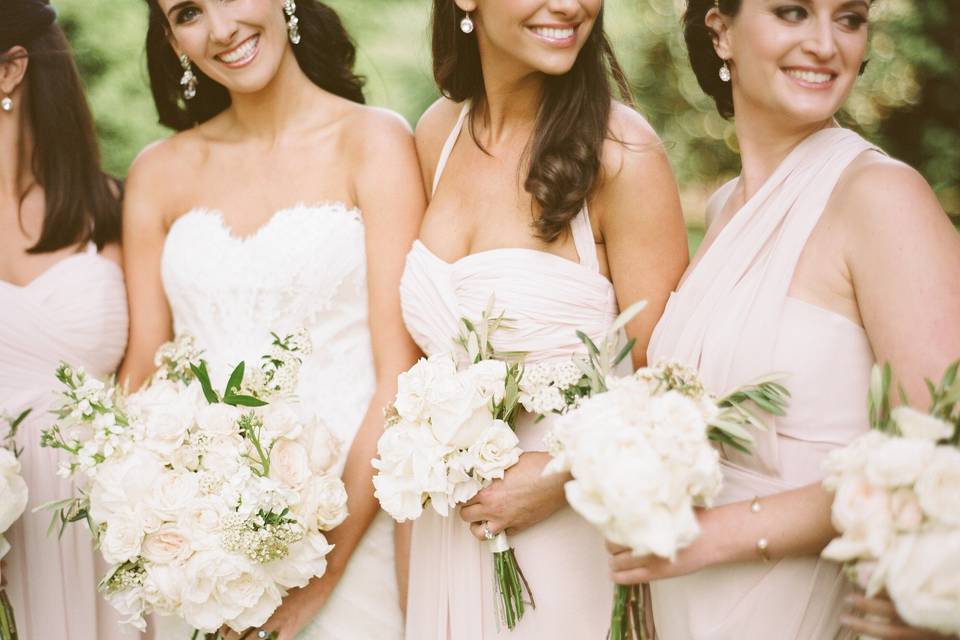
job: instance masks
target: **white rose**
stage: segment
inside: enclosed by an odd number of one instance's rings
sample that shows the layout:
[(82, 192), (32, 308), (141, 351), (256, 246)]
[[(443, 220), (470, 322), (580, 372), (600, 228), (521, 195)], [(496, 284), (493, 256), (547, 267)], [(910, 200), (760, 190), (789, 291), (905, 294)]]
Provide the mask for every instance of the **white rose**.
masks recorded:
[(142, 544), (142, 555), (149, 562), (161, 564), (182, 564), (189, 558), (193, 551), (190, 541), (186, 534), (176, 525), (169, 524), (161, 526), (159, 530), (146, 536)]
[(196, 422), (201, 432), (210, 436), (228, 436), (238, 433), (237, 422), (243, 413), (241, 408), (220, 403), (201, 405), (196, 414)]
[(474, 387), (481, 397), (499, 402), (503, 400), (505, 393), (505, 381), (507, 369), (506, 363), (500, 360), (484, 360), (470, 366), (464, 373), (470, 385)]
[(307, 450), (300, 443), (284, 438), (275, 441), (270, 454), (270, 462), (269, 477), (294, 490), (299, 490), (310, 476), (311, 472)]
[(111, 564), (119, 564), (136, 558), (141, 552), (141, 547), (144, 537), (144, 531), (143, 526), (136, 514), (132, 513), (114, 513), (107, 522), (106, 530), (100, 537), (100, 549), (104, 559)]
[(311, 471), (316, 474), (326, 473), (337, 467), (340, 460), (342, 444), (324, 422), (314, 417), (305, 429), (305, 435), (303, 439), (308, 450)]
[(907, 406), (901, 406), (892, 410), (891, 417), (897, 425), (904, 437), (928, 440), (934, 442), (951, 437), (953, 430), (953, 425)]
[(188, 625), (204, 632), (213, 632), (228, 620), (240, 614), (244, 605), (227, 597), (222, 599), (218, 597), (223, 591), (224, 584), (232, 580), (238, 580), (252, 567), (251, 563), (238, 556), (217, 549), (197, 552), (187, 561), (182, 570), (181, 615)]
[(479, 437), (469, 450), (469, 454), (474, 456), (475, 465), (474, 470), (482, 479), (487, 480), (502, 478), (506, 469), (517, 463), (522, 452), (519, 446), (519, 441), (513, 430), (504, 422), (500, 420), (495, 420), (481, 433)]
[(885, 488), (876, 485), (863, 476), (850, 475), (844, 477), (837, 488), (832, 508), (832, 520), (834, 525), (843, 535), (830, 543), (822, 554), (826, 558), (841, 562), (852, 560), (858, 558), (879, 558), (888, 547), (893, 533), (893, 517), (890, 507), (890, 495)]
[(869, 459), (866, 469), (868, 479), (878, 485), (887, 487), (910, 486), (915, 482), (932, 457), (935, 446), (931, 441), (902, 438), (894, 438), (885, 442), (870, 453)]
[(222, 520), (231, 511), (227, 506), (224, 500), (217, 496), (204, 496), (191, 501), (179, 514), (177, 522), (181, 530), (188, 532), (195, 542), (199, 539), (205, 540), (212, 538), (213, 544), (219, 544), (219, 535), (222, 528)]
[(245, 574), (224, 584), (221, 598), (235, 599), (243, 603), (244, 607), (240, 614), (227, 621), (228, 626), (238, 632), (263, 625), (271, 616), (281, 604), (283, 595), (275, 583), (258, 573)]
[[(329, 531), (343, 522), (347, 516), (347, 493), (343, 483), (339, 477), (331, 476), (323, 476), (317, 479), (315, 486), (317, 493), (318, 506), (316, 512), (316, 526), (322, 531)], [(314, 526), (314, 522), (308, 522), (308, 526)]]
[(284, 558), (266, 563), (263, 567), (270, 577), (283, 589), (291, 589), (305, 586), (310, 579), (324, 575), (326, 568), (326, 555), (334, 548), (327, 541), (323, 534), (308, 532), (304, 539), (290, 546), (288, 555)]
[(144, 618), (144, 604), (142, 596), (142, 590), (134, 588), (129, 590), (121, 591), (105, 592), (104, 597), (107, 601), (121, 616), (120, 624), (132, 626), (142, 632), (146, 632), (146, 622)]
[(281, 401), (272, 403), (259, 410), (264, 422), (264, 440), (271, 442), (279, 438), (284, 438), (295, 440), (300, 437), (303, 429), (303, 423), (299, 414), (289, 402)]
[(183, 586), (182, 567), (147, 563), (145, 567), (145, 576), (143, 588), (145, 596), (153, 608), (155, 613), (168, 616), (175, 615), (181, 603), (182, 590)]
[(0, 534), (7, 530), (20, 516), (26, 507), (28, 496), (27, 486), (20, 474), (20, 464), (16, 457), (7, 449), (0, 447)]
[(196, 474), (188, 472), (179, 472), (165, 469), (159, 476), (154, 484), (152, 494), (146, 503), (150, 510), (162, 518), (169, 520), (173, 520), (199, 496), (199, 488)]
[(160, 381), (131, 397), (135, 410), (135, 415), (139, 416), (144, 428), (144, 446), (162, 455), (168, 455), (183, 443), (187, 431), (193, 424), (195, 415), (202, 402), (202, 393), (198, 384), (193, 384), (184, 389), (165, 381)]
[(942, 529), (923, 533), (900, 536), (891, 550), (886, 579), (886, 589), (894, 602), (900, 616), (911, 625), (929, 628), (947, 634), (960, 633), (960, 537), (956, 530)]
[(155, 484), (166, 471), (160, 459), (148, 450), (136, 449), (123, 458), (107, 461), (100, 466), (90, 491), (90, 514), (95, 523), (105, 522), (114, 512), (126, 512), (143, 504), (152, 496)]
[(934, 452), (932, 458), (922, 471), (914, 488), (923, 509), (930, 517), (948, 525), (960, 526), (960, 450), (950, 446), (938, 446)]
[(448, 354), (440, 354), (427, 359), (422, 358), (409, 370), (398, 376), (398, 390), (394, 405), (397, 411), (402, 418), (411, 422), (425, 422), (429, 416), (429, 407), (436, 399), (437, 394), (442, 390), (436, 386), (445, 381), (449, 384), (456, 374), (455, 364)]
[(899, 531), (912, 532), (918, 530), (924, 522), (924, 513), (916, 493), (912, 490), (907, 488), (901, 488), (894, 491), (891, 496), (890, 507), (894, 525)]
[(867, 465), (872, 452), (892, 438), (877, 430), (871, 430), (844, 447), (831, 450), (822, 464), (822, 469), (826, 476), (824, 486), (829, 490), (834, 490), (841, 476), (846, 473), (861, 472)]

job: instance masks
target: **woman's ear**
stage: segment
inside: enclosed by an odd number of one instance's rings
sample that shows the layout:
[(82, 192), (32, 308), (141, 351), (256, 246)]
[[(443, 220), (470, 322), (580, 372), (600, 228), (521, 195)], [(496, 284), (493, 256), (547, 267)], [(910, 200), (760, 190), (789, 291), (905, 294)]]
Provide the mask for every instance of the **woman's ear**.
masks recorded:
[(18, 45), (3, 53), (3, 57), (7, 59), (0, 64), (0, 94), (6, 96), (12, 94), (23, 82), (29, 62), (27, 50), (23, 47)]
[(730, 18), (721, 13), (718, 8), (713, 8), (705, 15), (705, 23), (708, 28), (713, 34), (714, 47), (718, 56), (724, 60), (728, 60), (732, 57), (731, 34), (729, 26), (729, 22)]

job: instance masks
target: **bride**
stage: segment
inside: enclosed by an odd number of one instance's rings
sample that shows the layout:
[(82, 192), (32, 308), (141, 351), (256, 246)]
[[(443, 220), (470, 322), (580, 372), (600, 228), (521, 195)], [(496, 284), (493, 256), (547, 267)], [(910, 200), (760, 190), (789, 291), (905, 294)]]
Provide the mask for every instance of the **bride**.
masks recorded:
[(416, 236), (425, 201), (410, 128), (394, 114), (364, 106), (360, 79), (352, 73), (355, 49), (335, 12), (318, 1), (248, 0), (148, 0), (150, 18), (146, 45), (151, 84), (161, 123), (180, 132), (142, 152), (131, 169), (123, 219), (131, 336), (120, 378), (136, 389), (153, 371), (153, 352), (176, 333), (191, 332), (202, 346), (214, 376), (224, 378), (231, 364), (258, 356), (270, 342), (270, 331), (289, 333), (306, 326), (314, 342), (314, 353), (303, 363), (299, 393), (305, 409), (316, 414), (346, 443), (352, 442), (344, 471), (351, 517), (328, 537), (334, 545), (325, 576), (290, 594), (263, 629), (281, 638), (401, 638), (402, 622), (393, 557), (393, 527), (373, 501), (370, 463), (382, 425), (382, 409), (394, 395), (397, 376), (419, 355), (401, 320), (398, 287), (406, 253)]

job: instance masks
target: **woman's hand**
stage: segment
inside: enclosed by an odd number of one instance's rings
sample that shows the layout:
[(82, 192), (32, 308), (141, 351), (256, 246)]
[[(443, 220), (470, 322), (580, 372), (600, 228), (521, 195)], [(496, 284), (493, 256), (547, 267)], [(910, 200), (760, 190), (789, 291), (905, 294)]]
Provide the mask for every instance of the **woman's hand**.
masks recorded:
[(281, 605), (267, 621), (259, 627), (249, 629), (239, 634), (227, 628), (221, 629), (221, 634), (225, 640), (260, 640), (259, 631), (263, 630), (268, 638), (275, 640), (293, 640), (307, 626), (320, 610), (325, 599), (314, 593), (319, 586), (315, 580), (305, 588), (291, 590), (284, 599)]
[(708, 537), (700, 536), (695, 542), (685, 549), (680, 550), (675, 561), (653, 555), (635, 556), (630, 549), (608, 542), (606, 546), (611, 555), (610, 561), (611, 577), (616, 584), (625, 585), (633, 585), (690, 574), (698, 571), (712, 564), (709, 559), (713, 556)]
[(897, 613), (893, 604), (888, 599), (879, 597), (869, 598), (860, 594), (852, 594), (845, 599), (850, 612), (841, 617), (841, 624), (852, 631), (875, 638), (887, 640), (948, 640), (953, 636), (946, 636), (933, 631), (915, 628), (910, 626), (901, 619)]
[(555, 474), (544, 477), (542, 471), (551, 458), (546, 452), (526, 452), (521, 455), (517, 464), (507, 470), (503, 479), (494, 481), (491, 485), (481, 491), (460, 509), (461, 518), (471, 524), (471, 531), (480, 540), (485, 539), (484, 524), (493, 535), (505, 531), (509, 535), (519, 532), (548, 518), (566, 503), (562, 484), (570, 478), (565, 474)]

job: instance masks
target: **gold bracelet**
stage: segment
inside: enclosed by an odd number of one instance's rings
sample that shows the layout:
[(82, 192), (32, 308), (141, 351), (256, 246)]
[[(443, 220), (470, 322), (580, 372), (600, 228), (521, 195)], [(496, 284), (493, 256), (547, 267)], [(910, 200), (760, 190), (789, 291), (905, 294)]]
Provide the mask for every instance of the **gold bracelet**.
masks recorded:
[[(757, 541), (755, 546), (758, 554), (765, 563), (770, 563), (770, 557), (768, 552), (769, 542), (767, 538), (761, 536)], [(750, 507), (750, 511), (755, 514), (761, 511), (762, 507), (758, 496), (755, 496), (751, 502)]]

